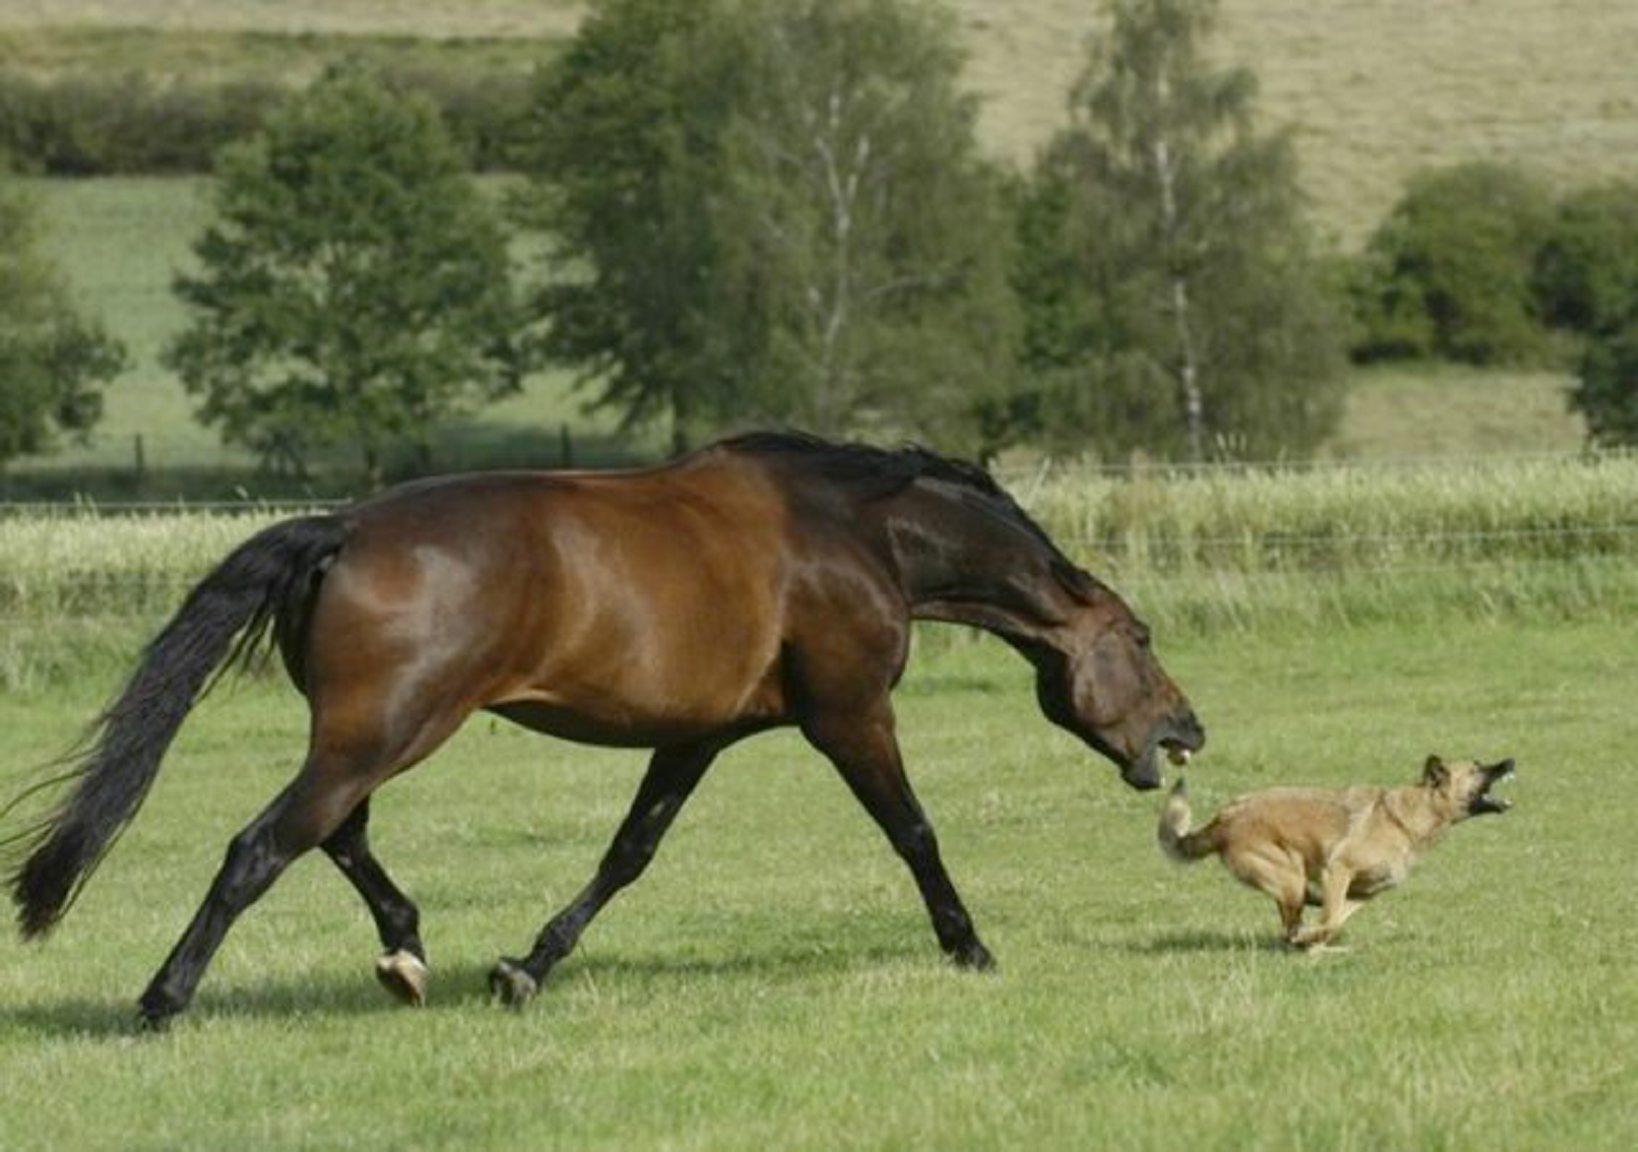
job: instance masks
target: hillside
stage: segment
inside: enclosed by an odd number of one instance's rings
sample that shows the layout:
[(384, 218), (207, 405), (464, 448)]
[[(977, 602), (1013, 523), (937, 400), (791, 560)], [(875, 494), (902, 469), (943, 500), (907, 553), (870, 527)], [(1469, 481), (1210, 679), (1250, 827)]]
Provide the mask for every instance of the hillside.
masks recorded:
[[(1638, 5), (1628, 0), (1441, 0), (1224, 0), (1221, 45), (1223, 58), (1249, 63), (1259, 71), (1269, 120), (1297, 131), (1307, 183), (1323, 221), (1347, 241), (1356, 242), (1391, 202), (1405, 174), (1420, 166), (1478, 157), (1522, 160), (1562, 185), (1613, 175), (1638, 176)], [(461, 5), (382, 0), (0, 0), (0, 64), (45, 72), (136, 67), (177, 74), (252, 72), (307, 75), (326, 51), (341, 52), (365, 37), (440, 37), (446, 57), (469, 51), (487, 67), (529, 68), (549, 41), (570, 32), (585, 6), (563, 0), (469, 0)], [(983, 135), (996, 153), (1022, 163), (1063, 118), (1064, 96), (1103, 6), (1090, 0), (960, 0), (954, 5), (969, 46), (972, 85), (985, 97)]]

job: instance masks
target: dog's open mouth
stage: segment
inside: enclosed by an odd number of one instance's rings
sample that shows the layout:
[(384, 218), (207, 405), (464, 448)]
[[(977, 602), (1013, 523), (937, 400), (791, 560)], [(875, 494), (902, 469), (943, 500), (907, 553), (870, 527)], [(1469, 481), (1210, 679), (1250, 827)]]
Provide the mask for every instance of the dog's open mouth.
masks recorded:
[(1493, 795), (1490, 789), (1514, 775), (1514, 763), (1511, 758), (1493, 765), (1484, 767), (1484, 780), (1482, 786), (1469, 803), (1469, 812), (1474, 815), (1506, 813), (1512, 806), (1512, 801), (1507, 798)]

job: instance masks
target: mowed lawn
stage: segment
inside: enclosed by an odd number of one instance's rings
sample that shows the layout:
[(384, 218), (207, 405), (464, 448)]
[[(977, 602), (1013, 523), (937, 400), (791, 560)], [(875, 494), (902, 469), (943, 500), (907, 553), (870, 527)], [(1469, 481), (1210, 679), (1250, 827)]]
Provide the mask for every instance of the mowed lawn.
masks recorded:
[[(428, 1009), (397, 1009), (369, 975), (376, 942), (360, 903), (324, 859), (302, 860), (231, 934), (191, 1013), (162, 1038), (134, 1034), (131, 1003), (193, 910), (231, 834), (279, 787), (299, 756), (305, 717), (293, 695), (272, 683), (246, 685), (206, 702), (184, 733), (147, 807), (57, 935), (42, 948), (0, 942), (0, 1148), (820, 1147), (1630, 1148), (1638, 1143), (1638, 897), (1633, 828), (1636, 650), (1631, 627), (1492, 624), (1158, 642), (1212, 731), (1191, 783), (1200, 814), (1235, 792), (1280, 782), (1401, 782), (1432, 752), (1518, 757), (1513, 813), (1456, 828), (1402, 889), (1368, 907), (1349, 925), (1350, 952), (1308, 958), (1273, 947), (1274, 910), (1210, 862), (1186, 870), (1163, 860), (1152, 839), (1159, 795), (1140, 794), (1037, 715), (1024, 667), (995, 643), (945, 642), (919, 654), (898, 701), (905, 752), (953, 874), (1001, 968), (994, 976), (963, 974), (942, 963), (909, 876), (827, 766), (789, 735), (766, 735), (729, 752), (700, 789), (648, 876), (607, 910), (527, 1012), (513, 1015), (486, 1002), (483, 974), (499, 952), (516, 952), (588, 876), (638, 781), (640, 755), (575, 748), (484, 719), (377, 799), (373, 831), (382, 859), (419, 902), (435, 972)], [(0, 700), (8, 771), (57, 751), (114, 681)]]

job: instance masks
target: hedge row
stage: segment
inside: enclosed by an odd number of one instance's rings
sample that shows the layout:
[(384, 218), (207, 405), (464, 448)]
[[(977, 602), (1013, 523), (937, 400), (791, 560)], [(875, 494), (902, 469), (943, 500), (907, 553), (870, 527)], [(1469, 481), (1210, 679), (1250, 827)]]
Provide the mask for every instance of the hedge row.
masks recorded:
[[(225, 143), (252, 134), (294, 89), (264, 80), (157, 83), (138, 73), (110, 76), (69, 75), (50, 79), (0, 71), (0, 152), (15, 169), (35, 175), (76, 176), (201, 173), (210, 171), (215, 154)], [(530, 77), (521, 71), (480, 74), (400, 69), (386, 72), (392, 84), (427, 96), (440, 106), (449, 127), (479, 171), (509, 168), (527, 106)]]

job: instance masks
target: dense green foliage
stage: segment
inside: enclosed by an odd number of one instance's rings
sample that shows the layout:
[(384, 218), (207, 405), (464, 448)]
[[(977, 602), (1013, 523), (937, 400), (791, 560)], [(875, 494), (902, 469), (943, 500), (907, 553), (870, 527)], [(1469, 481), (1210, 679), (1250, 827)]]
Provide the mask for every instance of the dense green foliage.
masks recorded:
[(300, 472), (317, 447), (344, 444), (357, 449), (369, 483), (379, 483), (389, 449), (412, 446), (426, 467), (433, 423), (515, 389), (519, 372), (513, 344), (517, 323), (505, 237), (497, 215), (468, 179), (460, 157), (429, 101), (398, 93), (362, 70), (338, 70), (326, 76), (271, 120), (262, 136), (224, 152), (215, 195), (219, 218), (194, 245), (200, 271), (179, 276), (175, 288), (192, 313), (192, 324), (169, 345), (168, 362), (200, 401), (199, 417), (271, 463)]
[[(211, 171), (217, 153), (229, 143), (249, 138), (300, 91), (273, 78), (241, 78), (216, 82), (178, 79), (160, 83), (139, 72), (70, 74), (43, 79), (0, 70), (0, 148), (22, 171), (72, 177), (142, 174), (205, 173)], [(402, 64), (381, 69), (397, 87), (414, 91), (436, 104), (457, 143), (475, 169), (490, 170), (509, 166), (527, 106), (529, 75), (522, 70), (465, 73)]]
[(15, 456), (50, 451), (61, 433), (84, 435), (99, 418), (102, 407), (101, 387), (119, 373), (125, 362), (124, 348), (95, 321), (81, 314), (69, 297), (58, 270), (41, 256), (35, 209), (12, 188), (0, 187), (0, 467)]
[(1136, 449), (1165, 456), (1263, 456), (1310, 449), (1334, 427), (1340, 411), (1342, 325), (1305, 216), (1289, 136), (1257, 134), (1253, 121), (1254, 79), (1247, 69), (1215, 69), (1203, 58), (1216, 4), (1193, 0), (1133, 0), (1115, 5), (1112, 31), (1096, 43), (1071, 101), (1072, 124), (1058, 133), (1040, 159), (1021, 208), (1022, 257), (1018, 280), (1028, 319), (1023, 359), (1037, 386), (1020, 410), (1024, 430), (1071, 449), (1090, 447), (1114, 456)]
[(1584, 415), (1593, 439), (1609, 445), (1638, 445), (1638, 315), (1632, 315), (1621, 327), (1604, 330), (1590, 336), (1579, 366), (1579, 380), (1571, 396), (1572, 405)]
[(524, 218), (553, 238), (555, 274), (538, 301), (549, 326), (546, 355), (580, 367), (630, 423), (669, 418), (679, 446), (709, 429), (749, 423), (798, 423), (822, 432), (918, 428), (945, 444), (963, 443), (975, 405), (1008, 384), (1012, 306), (1006, 283), (1005, 223), (993, 175), (975, 154), (973, 103), (956, 90), (959, 61), (949, 26), (926, 7), (884, 0), (790, 5), (742, 0), (618, 0), (597, 9), (565, 54), (542, 78), (531, 129), (533, 193), (524, 199)]
[(1571, 396), (1572, 405), (1585, 416), (1592, 438), (1608, 444), (1638, 444), (1638, 183), (1614, 182), (1575, 193), (1562, 201), (1553, 227), (1536, 260), (1537, 302), (1545, 321), (1579, 334), (1583, 341), (1578, 384)]
[(1533, 284), (1536, 306), (1545, 323), (1587, 334), (1615, 331), (1638, 313), (1638, 182), (1616, 181), (1575, 191), (1558, 202), (1554, 221), (1535, 257)]
[(1362, 358), (1433, 356), (1479, 364), (1528, 361), (1543, 354), (1543, 339), (1531, 292), (1538, 256), (1553, 225), (1553, 206), (1549, 194), (1535, 179), (1517, 167), (1479, 161), (1423, 172), (1412, 180), (1398, 203), (1370, 238), (1355, 281), (1356, 310), (1362, 330), (1354, 352)]

